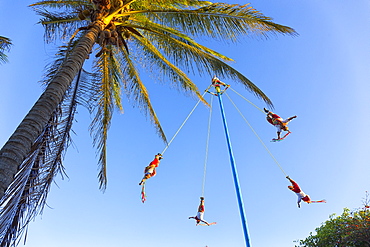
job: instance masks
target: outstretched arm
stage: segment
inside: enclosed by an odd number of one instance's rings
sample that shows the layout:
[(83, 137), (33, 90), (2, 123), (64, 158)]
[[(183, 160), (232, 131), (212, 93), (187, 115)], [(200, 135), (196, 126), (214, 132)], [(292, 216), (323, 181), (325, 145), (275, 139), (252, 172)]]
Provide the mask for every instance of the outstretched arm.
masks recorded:
[(288, 176), (286, 178), (290, 181), (293, 187), (292, 192), (293, 190), (296, 194), (297, 193), (301, 192), (301, 190), (298, 184)]
[(286, 178), (289, 180), (294, 187), (298, 187), (298, 184), (288, 176)]

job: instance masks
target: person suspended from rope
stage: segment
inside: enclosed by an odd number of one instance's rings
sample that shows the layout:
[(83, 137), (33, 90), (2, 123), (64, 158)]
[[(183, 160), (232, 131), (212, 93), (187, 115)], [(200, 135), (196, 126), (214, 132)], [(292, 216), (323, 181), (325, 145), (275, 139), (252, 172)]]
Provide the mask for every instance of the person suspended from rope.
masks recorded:
[[(207, 92), (213, 95), (218, 96), (218, 94), (221, 94), (231, 86), (221, 81), (215, 76), (212, 78), (212, 82), (211, 86), (215, 87), (216, 93), (215, 93), (208, 91)], [(224, 88), (221, 92), (221, 86), (224, 86)]]
[[(277, 128), (277, 139), (274, 138), (273, 141), (281, 140), (288, 136), (291, 133), (287, 125), (292, 120), (298, 116), (294, 116), (286, 119), (285, 120), (278, 115), (264, 108), (264, 112), (265, 111), (267, 115), (266, 118), (269, 123), (273, 125)], [(282, 131), (286, 131), (287, 132), (281, 139), (281, 133)]]
[(141, 201), (144, 203), (146, 201), (145, 184), (146, 180), (156, 175), (156, 168), (157, 168), (159, 164), (161, 159), (164, 158), (161, 156), (163, 155), (159, 153), (157, 154), (156, 154), (154, 159), (144, 170), (144, 176), (139, 184), (140, 185), (142, 186), (141, 195)]
[(198, 207), (198, 211), (196, 216), (192, 216), (188, 218), (191, 219), (195, 219), (196, 221), (196, 225), (199, 225), (200, 223), (201, 222), (207, 225), (208, 226), (213, 225), (211, 224), (216, 224), (216, 222), (209, 223), (203, 219), (205, 209), (204, 204), (204, 197), (200, 197), (200, 203)]
[(326, 202), (326, 200), (314, 201), (311, 200), (309, 196), (310, 195), (305, 194), (301, 189), (297, 183), (288, 176), (285, 177), (290, 181), (292, 185), (289, 185), (288, 188), (292, 191), (296, 193), (298, 197), (298, 199), (297, 203), (299, 208), (300, 208), (300, 204), (302, 200), (303, 201), (309, 204), (312, 203), (317, 203)]
[(159, 154), (156, 154), (154, 159), (146, 168), (145, 166), (144, 172), (144, 176), (139, 184), (140, 185), (142, 185), (148, 179), (155, 176), (156, 174), (156, 168), (157, 168), (159, 164), (161, 159), (163, 159), (162, 154), (158, 153)]

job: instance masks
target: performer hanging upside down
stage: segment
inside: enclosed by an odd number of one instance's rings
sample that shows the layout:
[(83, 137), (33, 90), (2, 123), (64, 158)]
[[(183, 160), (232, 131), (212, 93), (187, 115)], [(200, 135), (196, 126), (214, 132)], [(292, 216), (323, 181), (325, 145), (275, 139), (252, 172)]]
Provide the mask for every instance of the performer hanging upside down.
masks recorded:
[[(217, 96), (219, 92), (221, 95), (224, 91), (230, 87), (231, 86), (221, 81), (215, 76), (212, 78), (212, 86), (214, 86), (216, 91), (216, 93), (211, 92), (207, 91), (207, 92), (212, 94), (216, 96)], [(221, 86), (224, 86), (225, 87), (224, 90), (221, 91)]]
[(297, 194), (298, 198), (297, 204), (298, 202), (298, 206), (300, 209), (300, 204), (302, 200), (307, 203), (309, 204), (312, 203), (326, 202), (325, 200), (315, 201), (311, 201), (310, 197), (302, 191), (297, 183), (288, 176), (286, 178), (290, 181), (292, 185), (287, 187), (289, 188), (289, 189)]
[(139, 184), (140, 185), (142, 185), (148, 179), (156, 175), (156, 168), (157, 168), (159, 164), (161, 159), (163, 158), (161, 154), (159, 152), (155, 157), (153, 161), (146, 167), (145, 168), (144, 172), (144, 176)]
[(194, 217), (189, 217), (189, 219), (195, 219), (196, 221), (196, 225), (200, 224), (200, 222), (202, 222), (209, 226), (210, 224), (203, 219), (204, 211), (205, 211), (204, 208), (204, 197), (200, 197), (200, 204), (198, 208), (198, 212), (196, 216)]
[[(289, 117), (291, 118), (285, 119), (285, 120), (278, 115), (264, 108), (264, 110), (267, 114), (266, 118), (269, 123), (273, 125), (277, 128), (277, 140), (283, 139), (284, 138), (291, 133), (287, 125), (291, 120), (297, 117), (298, 116)], [(287, 133), (283, 136), (285, 137), (281, 138), (281, 133), (282, 131), (286, 131)]]

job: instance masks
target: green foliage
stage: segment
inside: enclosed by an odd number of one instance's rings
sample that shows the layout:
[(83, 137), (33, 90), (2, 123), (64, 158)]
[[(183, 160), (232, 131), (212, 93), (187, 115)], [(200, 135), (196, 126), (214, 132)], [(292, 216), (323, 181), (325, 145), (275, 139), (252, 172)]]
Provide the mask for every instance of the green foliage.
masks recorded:
[(325, 221), (321, 226), (315, 229), (316, 234), (311, 233), (306, 239), (299, 241), (299, 247), (366, 247), (370, 246), (370, 211), (367, 203), (363, 208), (351, 211), (346, 207), (340, 217), (333, 214), (329, 216), (329, 220)]
[(9, 51), (12, 44), (10, 39), (6, 37), (0, 36), (0, 63), (4, 62), (4, 63), (8, 61), (7, 58), (7, 54), (6, 56), (5, 51)]

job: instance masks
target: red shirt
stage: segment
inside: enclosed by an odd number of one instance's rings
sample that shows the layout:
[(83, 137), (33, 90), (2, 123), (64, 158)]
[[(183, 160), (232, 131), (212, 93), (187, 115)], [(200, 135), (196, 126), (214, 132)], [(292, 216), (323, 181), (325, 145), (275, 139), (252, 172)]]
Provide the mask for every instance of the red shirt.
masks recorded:
[(280, 119), (281, 119), (282, 122), (282, 120), (280, 116), (276, 114), (272, 113), (269, 113), (267, 116), (267, 120), (270, 124), (274, 125), (278, 125), (281, 123), (275, 120)]
[(158, 167), (159, 163), (160, 163), (159, 159), (155, 158), (149, 165), (150, 166)]
[(306, 202), (311, 201), (309, 196), (307, 195), (303, 192), (302, 191), (299, 186), (295, 181), (291, 180), (289, 181), (292, 183), (293, 187), (292, 191), (300, 195), (298, 196), (301, 197), (302, 200)]
[(291, 180), (289, 181), (292, 183), (293, 187), (292, 191), (294, 191), (296, 193), (300, 193), (301, 191), (300, 187), (299, 186), (295, 181)]
[(200, 205), (198, 208), (198, 212), (204, 212), (205, 210), (205, 209), (204, 205)]

